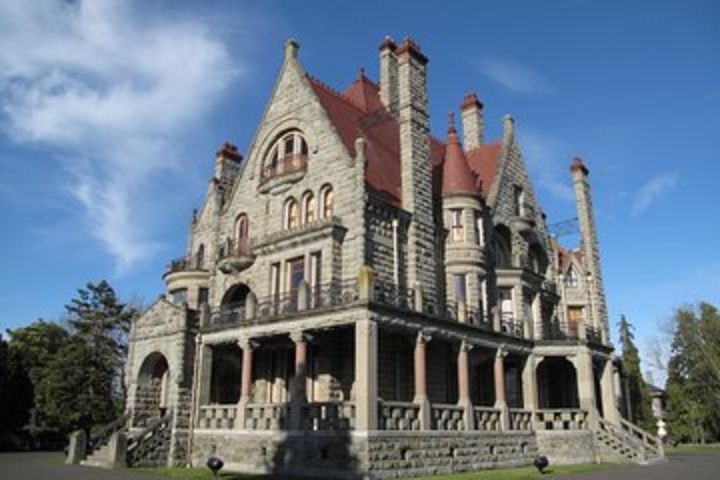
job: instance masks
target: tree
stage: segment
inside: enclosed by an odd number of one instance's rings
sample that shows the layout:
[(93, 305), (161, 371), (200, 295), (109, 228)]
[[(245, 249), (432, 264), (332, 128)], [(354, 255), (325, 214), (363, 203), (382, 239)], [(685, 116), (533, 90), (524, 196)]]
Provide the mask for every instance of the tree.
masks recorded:
[[(98, 421), (107, 421), (113, 418), (123, 406), (125, 393), (123, 373), (127, 354), (127, 336), (132, 318), (135, 314), (134, 310), (119, 301), (114, 290), (105, 280), (95, 283), (88, 283), (84, 289), (78, 289), (78, 295), (66, 307), (69, 317), (69, 322), (75, 337), (84, 342), (90, 353), (90, 357), (84, 369), (88, 377), (86, 385), (89, 404), (93, 405), (95, 409), (93, 418)], [(72, 352), (79, 355), (79, 349)]]
[(677, 310), (674, 319), (674, 331), (668, 370), (667, 389), (671, 432), (677, 439), (698, 442), (720, 439), (720, 315), (716, 307), (702, 302), (697, 308), (684, 307)]
[(631, 421), (649, 430), (654, 430), (654, 423), (651, 408), (651, 398), (648, 386), (644, 380), (642, 374), (639, 352), (634, 342), (634, 334), (632, 325), (623, 314), (618, 325), (620, 338), (620, 342), (622, 347), (622, 360), (623, 370), (627, 387), (626, 394), (629, 398), (630, 413), (628, 412)]

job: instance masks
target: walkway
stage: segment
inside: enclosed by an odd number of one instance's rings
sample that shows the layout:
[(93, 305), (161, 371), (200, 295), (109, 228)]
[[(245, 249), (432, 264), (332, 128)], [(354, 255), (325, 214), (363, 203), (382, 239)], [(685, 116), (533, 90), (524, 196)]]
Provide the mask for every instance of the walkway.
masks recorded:
[(694, 453), (687, 454), (673, 454), (669, 456), (667, 462), (646, 466), (636, 465), (630, 465), (603, 471), (592, 472), (564, 477), (560, 477), (564, 480), (676, 480), (680, 479), (695, 480), (717, 480), (720, 476), (720, 454)]

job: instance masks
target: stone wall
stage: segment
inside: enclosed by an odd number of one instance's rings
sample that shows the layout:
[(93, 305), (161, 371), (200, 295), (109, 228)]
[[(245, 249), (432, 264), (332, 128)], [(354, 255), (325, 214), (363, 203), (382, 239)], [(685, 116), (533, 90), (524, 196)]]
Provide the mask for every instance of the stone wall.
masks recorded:
[(592, 431), (540, 431), (536, 432), (538, 454), (547, 456), (551, 465), (593, 463), (597, 462), (597, 454), (596, 443)]

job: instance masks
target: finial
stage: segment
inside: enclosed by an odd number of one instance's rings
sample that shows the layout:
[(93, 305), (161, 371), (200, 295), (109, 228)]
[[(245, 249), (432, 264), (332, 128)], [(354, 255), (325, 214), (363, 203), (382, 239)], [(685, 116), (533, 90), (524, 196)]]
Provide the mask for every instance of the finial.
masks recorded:
[(448, 125), (450, 129), (455, 129), (455, 123), (454, 112), (450, 111), (448, 114)]
[(285, 56), (286, 60), (292, 59), (296, 60), (298, 56), (298, 51), (300, 47), (298, 41), (293, 38), (288, 38), (285, 44)]
[(508, 139), (514, 135), (514, 121), (513, 117), (509, 114), (505, 114), (503, 118), (503, 129), (504, 137), (508, 138)]
[(363, 78), (365, 77), (365, 69), (362, 65), (360, 68), (360, 77)]
[(571, 172), (576, 173), (574, 172), (578, 171), (582, 172), (586, 177), (589, 173), (588, 169), (585, 165), (582, 159), (578, 156), (576, 156), (573, 160), (570, 167)]

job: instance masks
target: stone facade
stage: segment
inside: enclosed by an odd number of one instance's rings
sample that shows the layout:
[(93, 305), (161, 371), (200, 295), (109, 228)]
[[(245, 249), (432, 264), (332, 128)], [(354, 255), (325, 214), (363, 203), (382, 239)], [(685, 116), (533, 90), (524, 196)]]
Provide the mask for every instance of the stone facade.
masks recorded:
[[(638, 435), (618, 415), (613, 369), (587, 173), (573, 169), (583, 241), (583, 256), (563, 249), (550, 236), (523, 159), (511, 116), (504, 117), (502, 139), (486, 142), (482, 104), (471, 94), (461, 104), (465, 149), (451, 123), (447, 144), (430, 135), (426, 57), (411, 39), (399, 45), (387, 38), (380, 48), (380, 83), (369, 80), (364, 73), (342, 94), (306, 74), (298, 58), (298, 43), (289, 40), (277, 81), (246, 157), (228, 142), (216, 153), (215, 168), (203, 206), (192, 215), (186, 256), (172, 262), (164, 275), (168, 291), (131, 327), (128, 375), (129, 448), (142, 453), (142, 442), (157, 435), (159, 446), (143, 464), (202, 464), (210, 454), (219, 455), (230, 469), (328, 476), (384, 478), (527, 464), (540, 452), (558, 460), (597, 461), (597, 444)], [(572, 264), (580, 280), (563, 283)], [(579, 318), (571, 306), (586, 309)]]

